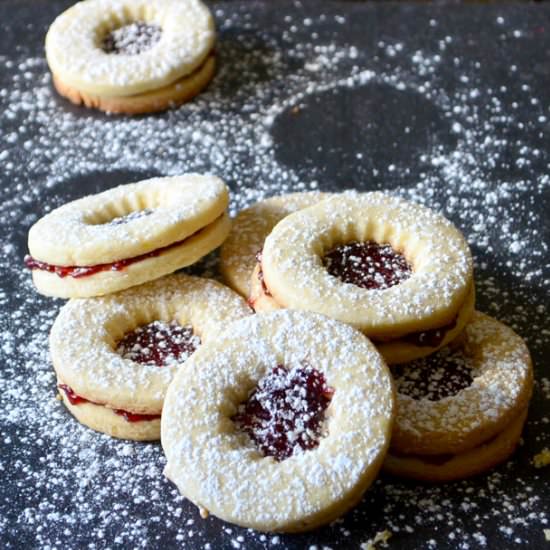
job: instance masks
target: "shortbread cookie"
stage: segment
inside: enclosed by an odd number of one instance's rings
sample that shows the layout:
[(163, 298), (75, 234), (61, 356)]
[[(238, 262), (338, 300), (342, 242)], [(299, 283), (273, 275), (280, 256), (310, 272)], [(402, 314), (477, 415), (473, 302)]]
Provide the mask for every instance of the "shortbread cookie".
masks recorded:
[(380, 344), (386, 358), (390, 363), (403, 362), (432, 353), (456, 337), (468, 321), (474, 305), (473, 269), (469, 247), (460, 232), (444, 217), (424, 207), (379, 192), (359, 194), (347, 193), (327, 199), (317, 205), (292, 214), (280, 222), (266, 239), (261, 258), (261, 264), (252, 275), (250, 304), (258, 311), (280, 307), (316, 311), (350, 324)]
[(28, 244), (31, 256), (26, 257), (25, 264), (33, 271), (33, 282), (42, 294), (67, 298), (97, 296), (125, 289), (168, 274), (193, 263), (221, 244), (229, 232), (230, 222), (225, 212), (228, 202), (228, 192), (224, 183), (217, 177), (189, 174), (185, 176), (158, 178), (121, 186), (65, 204), (45, 216), (30, 228)]
[(508, 459), (518, 445), (527, 415), (527, 409), (519, 412), (515, 419), (503, 430), (491, 439), (467, 451), (456, 454), (437, 455), (427, 456), (397, 454), (390, 450), (386, 457), (384, 464), (384, 471), (397, 476), (430, 482), (444, 482), (463, 479), (482, 473), (494, 467)]
[(215, 65), (212, 53), (215, 40), (214, 21), (208, 8), (199, 0), (158, 0), (151, 2), (144, 0), (83, 0), (65, 11), (51, 25), (46, 38), (46, 55), (53, 77), (54, 84), (59, 93), (76, 103), (98, 108), (104, 111), (135, 114), (162, 110), (183, 103), (201, 91), (213, 76)]
[(200, 344), (215, 339), (222, 328), (229, 322), (251, 314), (251, 310), (241, 297), (228, 288), (214, 281), (179, 274), (169, 276), (119, 293), (100, 298), (71, 300), (62, 309), (53, 326), (50, 337), (50, 349), (61, 395), (67, 407), (80, 422), (94, 429), (119, 438), (146, 440), (160, 439), (160, 416), (166, 390), (178, 368)]
[(428, 455), (457, 454), (475, 448), (494, 437), (504, 429), (527, 408), (533, 387), (533, 375), (530, 354), (524, 342), (512, 329), (490, 317), (477, 311), (456, 345), (442, 350), (437, 354), (426, 359), (392, 369), (396, 383), (398, 412), (392, 436), (392, 449), (401, 454)]
[(388, 446), (392, 423), (394, 393), (391, 378), (383, 360), (369, 340), (351, 327), (317, 314), (286, 310), (253, 316), (234, 323), (216, 340), (202, 346), (178, 373), (167, 394), (161, 424), (161, 439), (167, 458), (165, 473), (193, 503), (226, 521), (265, 531), (303, 531), (331, 521), (356, 504), (376, 476)]
[(330, 195), (319, 192), (298, 192), (269, 198), (239, 212), (234, 221), (229, 236), (222, 246), (220, 252), (220, 270), (225, 280), (229, 286), (247, 298), (250, 296), (250, 282), (252, 273), (257, 263), (257, 255), (262, 249), (265, 239), (278, 222), (288, 215), (296, 211), (313, 205)]

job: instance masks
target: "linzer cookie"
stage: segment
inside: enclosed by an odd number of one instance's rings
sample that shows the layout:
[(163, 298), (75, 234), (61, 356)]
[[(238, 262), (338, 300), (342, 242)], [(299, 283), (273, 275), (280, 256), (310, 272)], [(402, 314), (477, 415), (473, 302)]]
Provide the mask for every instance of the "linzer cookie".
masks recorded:
[(102, 298), (69, 301), (61, 310), (53, 326), (50, 337), (50, 352), (57, 376), (59, 392), (67, 408), (80, 422), (93, 429), (119, 438), (141, 440), (154, 440), (160, 438), (160, 417), (166, 390), (176, 371), (200, 345), (216, 338), (221, 328), (229, 322), (251, 314), (251, 310), (242, 298), (228, 288), (214, 281), (183, 275), (172, 275), (144, 285)]
[(479, 312), (475, 312), (474, 316), (457, 342), (427, 358), (393, 368), (397, 392), (397, 414), (392, 436), (390, 453), (385, 463), (385, 469), (394, 474), (430, 481), (443, 481), (463, 478), (482, 472), (503, 461), (513, 452), (520, 437), (533, 387), (533, 374), (529, 352), (523, 340), (507, 326)]
[(53, 76), (53, 83), (59, 93), (75, 103), (114, 113), (138, 114), (163, 110), (179, 105), (195, 96), (206, 86), (213, 76), (215, 69), (213, 50), (215, 39), (214, 21), (208, 8), (199, 0), (83, 0), (65, 11), (51, 25), (46, 38), (46, 57)]
[(25, 258), (26, 265), (31, 269), (36, 287), (43, 294), (65, 298), (98, 296), (125, 289), (163, 276), (195, 262), (221, 244), (229, 232), (230, 222), (225, 211), (228, 203), (228, 191), (223, 181), (216, 177), (190, 174), (182, 176), (152, 179), (122, 186), (68, 203), (52, 211), (31, 227), (28, 242), (30, 255)]
[(228, 237), (222, 246), (220, 252), (220, 270), (227, 284), (242, 295), (248, 298), (250, 294), (250, 282), (252, 274), (257, 262), (257, 255), (261, 252), (265, 239), (278, 222), (288, 215), (296, 211), (313, 205), (330, 195), (318, 192), (299, 192), (269, 198), (239, 212), (234, 221)]
[(161, 423), (161, 440), (167, 459), (165, 473), (186, 497), (202, 509), (230, 522), (264, 531), (304, 531), (329, 522), (356, 504), (376, 476), (386, 452), (392, 427), (394, 393), (391, 377), (381, 356), (367, 338), (351, 327), (317, 314), (287, 310), (248, 317), (234, 323), (217, 339), (203, 345), (177, 374), (167, 393)]
[(462, 234), (444, 217), (424, 207), (384, 194), (376, 192), (360, 194), (347, 193), (329, 198), (316, 205), (288, 216), (277, 225), (266, 239), (261, 258), (252, 276), (250, 302), (257, 312), (282, 307), (315, 311), (350, 324), (372, 339), (388, 363), (400, 363), (431, 354), (458, 336), (472, 315), (475, 303), (471, 252)]

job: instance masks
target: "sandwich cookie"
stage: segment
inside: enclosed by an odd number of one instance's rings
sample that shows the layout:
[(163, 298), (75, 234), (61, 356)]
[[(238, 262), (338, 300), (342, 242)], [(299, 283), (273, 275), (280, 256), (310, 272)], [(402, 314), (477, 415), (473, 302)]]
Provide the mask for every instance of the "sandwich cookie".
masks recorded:
[(61, 310), (50, 333), (50, 351), (57, 378), (59, 393), (70, 412), (84, 425), (117, 438), (140, 440), (155, 440), (160, 438), (160, 417), (167, 388), (175, 374), (200, 345), (216, 339), (220, 329), (229, 322), (251, 314), (251, 310), (241, 297), (228, 288), (215, 281), (179, 274), (169, 276), (119, 293), (100, 298), (70, 300)]
[(50, 212), (31, 227), (28, 240), (30, 255), (25, 258), (25, 265), (31, 269), (35, 286), (43, 294), (65, 298), (98, 296), (122, 290), (160, 277), (194, 263), (221, 244), (229, 232), (230, 222), (226, 210), (228, 202), (228, 191), (223, 181), (216, 177), (189, 174), (176, 177), (155, 178), (137, 183), (124, 185), (68, 203)]
[(523, 340), (507, 326), (476, 311), (461, 337), (450, 346), (427, 358), (392, 368), (397, 390), (397, 414), (392, 436), (391, 448), (384, 467), (386, 471), (398, 475), (429, 481), (444, 481), (464, 478), (484, 471), (505, 460), (514, 450), (520, 437), (533, 387), (533, 373), (529, 352)]
[(213, 17), (207, 7), (199, 0), (83, 0), (65, 11), (53, 22), (46, 36), (46, 57), (53, 76), (53, 83), (59, 93), (73, 102), (113, 113), (138, 114), (164, 110), (181, 104), (198, 94), (214, 76), (215, 62), (213, 52), (215, 33)]
[(473, 313), (475, 301), (472, 259), (468, 245), (463, 236), (451, 222), (428, 208), (377, 192), (360, 194), (348, 193), (328, 198), (316, 205), (288, 216), (277, 225), (266, 239), (261, 258), (252, 275), (250, 303), (256, 311), (285, 308), (315, 311), (354, 326), (374, 341), (388, 363), (401, 363), (428, 355), (446, 345), (460, 334)]
[(376, 476), (387, 449), (392, 427), (394, 392), (391, 376), (381, 356), (367, 338), (349, 326), (314, 313), (284, 310), (250, 317), (234, 323), (217, 339), (203, 345), (177, 374), (167, 393), (161, 423), (161, 440), (167, 459), (165, 473), (177, 486), (182, 494), (206, 512), (236, 524), (264, 531), (304, 531), (332, 521), (357, 503)]

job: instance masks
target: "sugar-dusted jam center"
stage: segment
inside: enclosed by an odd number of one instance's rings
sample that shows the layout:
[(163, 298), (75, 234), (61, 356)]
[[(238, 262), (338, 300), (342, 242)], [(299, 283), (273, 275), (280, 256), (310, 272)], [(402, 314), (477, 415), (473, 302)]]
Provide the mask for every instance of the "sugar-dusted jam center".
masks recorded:
[(418, 400), (425, 399), (432, 401), (437, 401), (455, 395), (472, 384), (475, 374), (473, 361), (459, 349), (455, 350), (444, 348), (438, 352), (428, 357), (416, 360), (406, 364), (392, 367), (392, 372), (395, 380), (398, 393), (411, 397)]
[(193, 333), (192, 327), (180, 325), (174, 321), (167, 323), (160, 321), (155, 321), (146, 325), (139, 327), (133, 331), (128, 333), (118, 342), (116, 351), (126, 359), (145, 365), (168, 366), (183, 363), (197, 348), (201, 342), (199, 337)]
[(335, 248), (324, 255), (323, 262), (328, 272), (345, 283), (349, 283), (367, 289), (387, 289), (404, 281), (411, 276), (412, 268), (403, 255), (396, 251), (387, 243), (380, 244), (372, 241), (352, 242)]
[(142, 21), (138, 21), (133, 23), (122, 26), (108, 33), (104, 38), (102, 44), (102, 48), (104, 52), (112, 54), (137, 55), (149, 49), (160, 40), (162, 33), (161, 27), (155, 24), (146, 23)]
[(325, 413), (334, 392), (332, 388), (328, 387), (324, 375), (312, 367), (304, 365), (289, 369), (279, 364), (273, 371), (260, 380), (246, 402), (240, 405), (237, 413), (232, 419), (238, 428), (249, 435), (264, 456), (271, 456), (280, 462), (299, 452), (316, 448), (323, 433)]

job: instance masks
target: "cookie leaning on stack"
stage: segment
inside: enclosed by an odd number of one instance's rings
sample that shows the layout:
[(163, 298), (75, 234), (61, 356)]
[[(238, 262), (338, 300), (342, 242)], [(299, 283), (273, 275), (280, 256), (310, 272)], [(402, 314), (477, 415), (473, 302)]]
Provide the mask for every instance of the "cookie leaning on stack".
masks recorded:
[(67, 298), (98, 296), (122, 290), (163, 276), (195, 262), (220, 245), (228, 234), (230, 223), (226, 210), (228, 202), (228, 191), (223, 181), (216, 177), (190, 174), (184, 176), (157, 178), (121, 186), (65, 204), (45, 216), (31, 227), (28, 240), (30, 255), (24, 261), (32, 271), (34, 283), (39, 291), (46, 295)]
[(357, 503), (376, 476), (387, 450), (393, 419), (394, 392), (391, 377), (381, 356), (369, 340), (353, 328), (318, 314), (288, 310), (250, 316), (234, 323), (217, 339), (201, 347), (177, 374), (167, 393), (161, 424), (161, 440), (167, 459), (165, 473), (187, 498), (208, 512), (233, 523), (266, 531), (296, 532), (311, 529), (337, 518)]
[(199, 93), (213, 77), (215, 69), (213, 50), (215, 38), (214, 21), (208, 8), (199, 0), (85, 0), (74, 5), (58, 17), (51, 26), (46, 37), (46, 54), (56, 90), (75, 104), (82, 104), (112, 113), (138, 114), (164, 110), (181, 104)]

